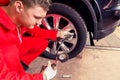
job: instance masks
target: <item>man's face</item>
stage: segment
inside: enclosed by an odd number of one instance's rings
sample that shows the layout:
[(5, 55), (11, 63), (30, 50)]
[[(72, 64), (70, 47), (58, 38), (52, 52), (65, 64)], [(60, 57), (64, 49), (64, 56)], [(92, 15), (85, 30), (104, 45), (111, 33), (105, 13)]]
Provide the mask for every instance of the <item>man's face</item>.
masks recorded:
[(17, 16), (17, 20), (20, 25), (21, 23), (21, 25), (26, 27), (29, 28), (34, 28), (34, 24), (35, 25), (41, 24), (42, 19), (46, 16), (47, 11), (46, 11), (41, 7), (36, 5), (36, 6), (29, 8), (28, 9), (24, 8), (23, 9), (20, 14), (20, 15)]

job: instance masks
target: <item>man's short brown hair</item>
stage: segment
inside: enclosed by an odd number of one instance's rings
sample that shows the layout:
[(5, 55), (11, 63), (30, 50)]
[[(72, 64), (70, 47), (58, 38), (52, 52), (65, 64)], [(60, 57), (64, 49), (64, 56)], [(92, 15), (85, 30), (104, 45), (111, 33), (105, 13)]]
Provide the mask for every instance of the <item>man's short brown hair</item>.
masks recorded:
[(10, 2), (21, 1), (23, 4), (24, 5), (28, 8), (36, 5), (40, 5), (43, 9), (48, 10), (50, 5), (51, 5), (51, 2), (53, 1), (49, 0), (10, 0)]

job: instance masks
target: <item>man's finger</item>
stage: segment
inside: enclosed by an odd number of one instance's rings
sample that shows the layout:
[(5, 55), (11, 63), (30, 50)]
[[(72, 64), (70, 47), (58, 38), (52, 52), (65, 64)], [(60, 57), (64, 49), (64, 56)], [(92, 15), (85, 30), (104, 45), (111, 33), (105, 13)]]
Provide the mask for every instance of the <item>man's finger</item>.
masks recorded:
[(48, 64), (46, 65), (51, 66), (51, 61), (48, 61)]

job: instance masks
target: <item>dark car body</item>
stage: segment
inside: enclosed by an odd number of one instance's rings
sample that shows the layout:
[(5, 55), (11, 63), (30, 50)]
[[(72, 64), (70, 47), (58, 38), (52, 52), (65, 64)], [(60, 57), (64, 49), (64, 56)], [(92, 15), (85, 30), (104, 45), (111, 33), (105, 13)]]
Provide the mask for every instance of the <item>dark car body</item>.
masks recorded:
[(119, 0), (53, 0), (53, 2), (56, 2), (65, 4), (73, 8), (74, 9), (81, 15), (85, 22), (87, 27), (87, 30), (93, 33), (93, 38), (98, 40), (99, 39), (100, 39), (106, 36), (111, 33), (115, 30), (115, 27), (119, 25), (119, 11), (120, 9), (116, 8), (119, 6)]

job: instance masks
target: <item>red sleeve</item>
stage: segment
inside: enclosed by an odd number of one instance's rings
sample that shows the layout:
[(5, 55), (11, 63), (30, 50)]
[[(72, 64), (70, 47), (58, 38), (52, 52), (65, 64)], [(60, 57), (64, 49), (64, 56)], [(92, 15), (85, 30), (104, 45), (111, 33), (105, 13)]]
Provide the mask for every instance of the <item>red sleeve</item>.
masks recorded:
[(0, 0), (0, 6), (7, 5), (8, 5), (9, 1), (10, 0)]
[(10, 72), (9, 68), (7, 68), (7, 66), (4, 60), (4, 58), (1, 53), (1, 50), (0, 52), (0, 80), (43, 80), (43, 78), (42, 74), (34, 74), (22, 73), (11, 71)]
[(36, 26), (32, 29), (30, 29), (26, 31), (32, 35), (30, 36), (43, 38), (45, 39), (56, 40), (57, 31), (53, 30), (42, 29)]

